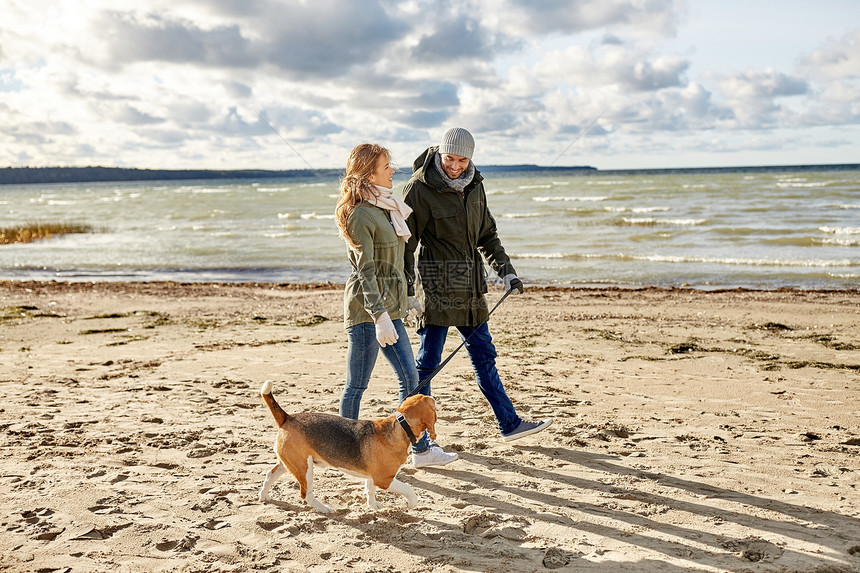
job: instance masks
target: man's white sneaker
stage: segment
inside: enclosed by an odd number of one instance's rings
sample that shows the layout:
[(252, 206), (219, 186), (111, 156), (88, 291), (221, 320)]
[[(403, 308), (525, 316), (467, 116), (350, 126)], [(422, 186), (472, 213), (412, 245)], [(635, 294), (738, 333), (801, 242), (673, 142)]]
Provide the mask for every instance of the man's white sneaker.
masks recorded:
[(458, 459), (458, 453), (446, 453), (440, 446), (435, 446), (422, 453), (412, 453), (412, 462), (414, 467), (418, 468), (435, 465), (440, 466), (448, 464)]
[(511, 441), (542, 431), (551, 425), (553, 419), (545, 419), (538, 421), (530, 421), (522, 420), (518, 426), (512, 431), (502, 435), (502, 441), (507, 442)]

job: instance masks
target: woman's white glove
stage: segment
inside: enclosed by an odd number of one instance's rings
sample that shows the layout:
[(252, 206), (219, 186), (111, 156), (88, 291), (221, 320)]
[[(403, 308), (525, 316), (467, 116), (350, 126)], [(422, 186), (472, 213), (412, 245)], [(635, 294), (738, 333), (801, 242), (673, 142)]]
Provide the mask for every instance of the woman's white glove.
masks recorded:
[(407, 299), (407, 319), (411, 321), (416, 319), (423, 315), (424, 311), (424, 307), (417, 298), (413, 296), (409, 296)]
[(376, 337), (381, 347), (395, 344), (398, 339), (398, 335), (394, 325), (387, 311), (386, 311), (376, 319), (375, 324)]

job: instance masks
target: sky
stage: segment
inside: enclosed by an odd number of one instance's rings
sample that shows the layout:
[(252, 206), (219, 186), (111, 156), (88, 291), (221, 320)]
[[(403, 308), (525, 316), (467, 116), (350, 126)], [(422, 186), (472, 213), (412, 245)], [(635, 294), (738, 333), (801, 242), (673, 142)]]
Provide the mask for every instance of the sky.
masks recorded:
[(414, 158), (452, 126), (465, 127), (476, 137), (475, 164), (589, 165), (601, 169), (618, 169), (860, 163), (860, 3), (855, 0), (153, 0), (1, 0), (0, 14), (0, 167), (100, 166), (166, 169), (266, 169), (343, 168), (350, 149), (361, 142), (377, 142), (391, 149), (396, 165), (408, 171)]

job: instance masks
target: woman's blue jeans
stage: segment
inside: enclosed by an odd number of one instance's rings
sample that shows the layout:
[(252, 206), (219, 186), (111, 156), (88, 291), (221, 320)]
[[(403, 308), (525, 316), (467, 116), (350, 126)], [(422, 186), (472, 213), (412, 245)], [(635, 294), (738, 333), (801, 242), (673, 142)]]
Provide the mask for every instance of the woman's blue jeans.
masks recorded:
[[(376, 338), (375, 325), (371, 322), (362, 323), (347, 328), (348, 342), (346, 382), (340, 402), (339, 414), (347, 418), (358, 419), (361, 399), (368, 386), (380, 349), (394, 371), (399, 383), (399, 402), (403, 401), (418, 384), (418, 374), (407, 332), (401, 319), (393, 320), (398, 336), (397, 343), (381, 348)], [(431, 444), (426, 430), (413, 447), (413, 452), (422, 453), (428, 450)], [(421, 393), (429, 395), (429, 391)]]
[[(521, 421), (501, 382), (495, 363), (497, 354), (486, 322), (476, 326), (456, 326), (462, 339), (469, 338), (465, 346), (474, 370), (478, 386), (492, 408), (501, 432), (506, 433), (515, 429)], [(447, 326), (428, 325), (418, 330), (420, 341), (416, 366), (421, 380), (426, 379), (440, 363), (443, 350), (448, 331)], [(425, 391), (431, 390), (428, 384)]]

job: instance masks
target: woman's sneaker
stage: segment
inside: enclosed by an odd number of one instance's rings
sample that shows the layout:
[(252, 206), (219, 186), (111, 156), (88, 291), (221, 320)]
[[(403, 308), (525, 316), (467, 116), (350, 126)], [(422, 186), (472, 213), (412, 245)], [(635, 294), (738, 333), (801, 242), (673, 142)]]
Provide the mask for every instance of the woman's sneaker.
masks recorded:
[(458, 453), (446, 453), (440, 446), (436, 445), (422, 453), (412, 453), (412, 462), (414, 467), (417, 468), (436, 465), (441, 466), (448, 464), (458, 459)]
[(513, 430), (507, 433), (502, 433), (502, 441), (507, 442), (512, 441), (541, 431), (550, 426), (553, 420), (551, 418), (538, 421), (530, 421), (522, 420), (518, 426)]

